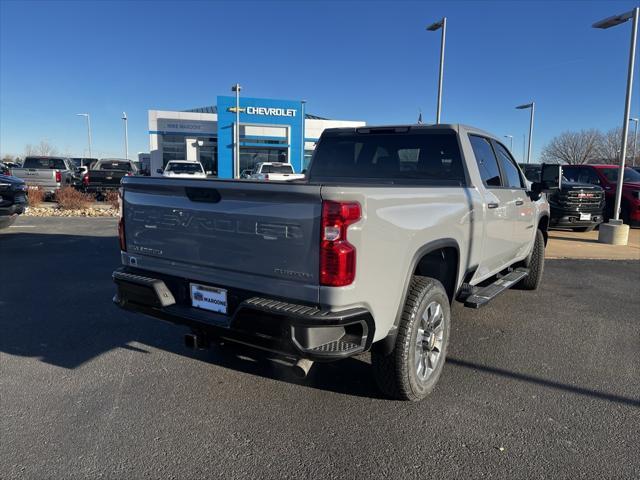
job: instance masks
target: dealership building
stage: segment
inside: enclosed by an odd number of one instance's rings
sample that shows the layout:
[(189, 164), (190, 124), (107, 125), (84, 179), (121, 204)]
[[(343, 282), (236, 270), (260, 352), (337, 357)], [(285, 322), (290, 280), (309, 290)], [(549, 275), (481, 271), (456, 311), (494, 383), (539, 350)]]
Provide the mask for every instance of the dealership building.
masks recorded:
[[(242, 171), (252, 169), (257, 162), (290, 162), (297, 173), (306, 169), (320, 134), (327, 128), (364, 126), (365, 122), (328, 119), (305, 113), (305, 102), (296, 101), (241, 97), (239, 101), (239, 125), (236, 119), (236, 98), (229, 96), (217, 96), (217, 105), (183, 111), (149, 110), (150, 158), (151, 175), (156, 175), (171, 160), (182, 160), (199, 161), (210, 175), (222, 178), (237, 178)], [(234, 159), (236, 128), (239, 133), (239, 160)]]

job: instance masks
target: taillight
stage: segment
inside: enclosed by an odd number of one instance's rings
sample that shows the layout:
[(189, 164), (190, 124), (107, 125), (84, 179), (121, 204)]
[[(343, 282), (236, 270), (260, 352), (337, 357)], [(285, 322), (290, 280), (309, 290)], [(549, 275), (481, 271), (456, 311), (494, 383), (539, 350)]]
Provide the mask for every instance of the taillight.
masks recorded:
[(269, 174), (265, 174), (264, 177), (265, 180), (269, 180)]
[(321, 240), (320, 251), (320, 285), (336, 287), (349, 285), (354, 282), (356, 269), (356, 248), (347, 241), (347, 232), (348, 226), (358, 221), (361, 217), (361, 208), (358, 202), (345, 202), (323, 201), (322, 206)]
[(84, 186), (88, 186), (89, 184), (89, 174), (88, 172), (83, 175), (82, 182)]
[(118, 234), (120, 247), (121, 251), (126, 251), (126, 241), (125, 232), (124, 219), (125, 218), (121, 217), (118, 222)]
[(55, 174), (55, 182), (57, 183), (61, 183), (62, 179), (61, 173), (60, 171), (56, 171)]
[(118, 192), (119, 219), (118, 224), (118, 231), (119, 243), (121, 251), (127, 251), (126, 244), (125, 228), (124, 219), (124, 204), (123, 197), (124, 193), (121, 188)]

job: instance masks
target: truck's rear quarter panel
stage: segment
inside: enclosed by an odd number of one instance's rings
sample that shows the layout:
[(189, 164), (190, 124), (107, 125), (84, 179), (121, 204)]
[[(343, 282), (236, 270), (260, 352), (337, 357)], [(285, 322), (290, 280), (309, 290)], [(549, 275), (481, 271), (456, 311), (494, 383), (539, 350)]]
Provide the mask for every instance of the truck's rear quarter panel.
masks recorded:
[(311, 185), (294, 185), (238, 181), (207, 181), (134, 177), (124, 177), (124, 211), (127, 251), (123, 256), (124, 263), (148, 270), (175, 275), (217, 286), (238, 288), (305, 302), (318, 303), (319, 230), (321, 210), (320, 187)]
[(376, 323), (376, 334), (374, 341), (382, 339), (392, 327), (401, 306), (417, 255), (428, 245), (458, 245), (460, 257), (458, 279), (462, 279), (466, 270), (479, 262), (481, 244), (482, 218), (474, 220), (473, 211), (482, 212), (482, 202), (479, 192), (475, 188), (452, 187), (432, 187), (426, 188), (401, 186), (351, 187), (325, 186), (321, 192), (324, 200), (357, 201), (362, 205), (363, 219), (349, 228), (348, 239), (357, 249), (357, 262), (355, 282), (346, 288), (320, 288), (320, 304), (336, 306), (363, 306), (373, 313)]

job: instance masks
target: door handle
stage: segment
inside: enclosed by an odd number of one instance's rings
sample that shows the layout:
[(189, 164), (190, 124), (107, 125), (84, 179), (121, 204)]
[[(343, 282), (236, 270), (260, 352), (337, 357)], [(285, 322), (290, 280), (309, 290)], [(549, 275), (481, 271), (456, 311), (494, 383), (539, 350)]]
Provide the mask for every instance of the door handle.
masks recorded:
[(524, 203), (524, 201), (522, 200), (516, 200), (515, 205), (518, 206), (522, 206)]
[(490, 209), (494, 209), (499, 207), (499, 203), (491, 202), (493, 203), (488, 203), (487, 207)]

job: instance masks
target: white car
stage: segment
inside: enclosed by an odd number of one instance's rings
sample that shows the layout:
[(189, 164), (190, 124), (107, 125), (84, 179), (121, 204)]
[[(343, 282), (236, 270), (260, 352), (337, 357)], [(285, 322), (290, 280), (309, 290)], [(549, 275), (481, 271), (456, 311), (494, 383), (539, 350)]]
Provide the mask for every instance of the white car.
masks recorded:
[(255, 180), (263, 180), (288, 181), (304, 179), (305, 178), (304, 174), (296, 174), (291, 164), (287, 163), (273, 162), (262, 162), (256, 164), (255, 168), (248, 178)]
[(180, 178), (206, 178), (206, 174), (201, 164), (196, 161), (169, 161), (162, 173), (163, 177)]

